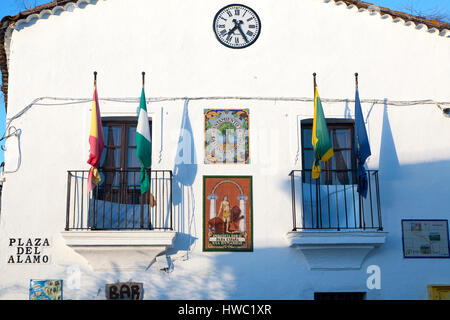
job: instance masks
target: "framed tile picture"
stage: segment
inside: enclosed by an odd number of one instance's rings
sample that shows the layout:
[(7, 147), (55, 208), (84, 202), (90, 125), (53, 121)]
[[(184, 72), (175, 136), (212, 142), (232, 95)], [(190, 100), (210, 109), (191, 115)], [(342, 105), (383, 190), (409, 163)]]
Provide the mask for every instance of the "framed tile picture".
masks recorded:
[(203, 251), (253, 251), (253, 219), (252, 196), (252, 176), (203, 176)]
[(415, 219), (404, 219), (402, 222), (402, 238), (404, 258), (450, 258), (450, 252), (448, 230), (448, 220), (437, 220), (425, 219), (421, 220)]
[(63, 300), (63, 280), (30, 280), (29, 300)]
[(205, 164), (250, 164), (249, 151), (249, 109), (204, 109), (204, 116), (205, 140)]

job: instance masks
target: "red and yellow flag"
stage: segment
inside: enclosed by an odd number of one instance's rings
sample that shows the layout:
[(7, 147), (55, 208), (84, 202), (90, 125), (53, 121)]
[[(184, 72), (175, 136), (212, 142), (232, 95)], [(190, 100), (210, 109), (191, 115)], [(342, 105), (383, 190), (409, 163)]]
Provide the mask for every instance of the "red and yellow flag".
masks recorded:
[(100, 166), (100, 161), (104, 147), (104, 139), (102, 126), (100, 113), (98, 100), (97, 89), (96, 84), (94, 87), (94, 93), (92, 105), (91, 118), (91, 124), (89, 140), (90, 148), (90, 155), (87, 163), (91, 165), (88, 177), (88, 192), (92, 191), (95, 187), (101, 180), (100, 174), (98, 170), (99, 164)]

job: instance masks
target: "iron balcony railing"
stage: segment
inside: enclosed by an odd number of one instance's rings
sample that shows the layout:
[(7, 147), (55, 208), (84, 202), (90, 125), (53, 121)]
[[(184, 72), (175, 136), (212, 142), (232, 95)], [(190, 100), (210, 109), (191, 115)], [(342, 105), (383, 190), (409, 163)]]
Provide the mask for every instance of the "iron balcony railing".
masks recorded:
[(140, 169), (135, 170), (100, 170), (102, 181), (91, 192), (87, 191), (88, 176), (89, 170), (76, 170), (68, 171), (67, 191), (66, 224), (65, 230), (136, 230), (140, 229), (151, 230), (173, 230), (172, 187), (173, 174), (171, 170), (149, 170), (151, 189), (142, 195), (140, 188)]
[(322, 170), (318, 179), (312, 179), (311, 170), (294, 170), (289, 173), (291, 179), (293, 231), (302, 230), (363, 230), (368, 229), (383, 230), (380, 203), (380, 198), (378, 176), (378, 170), (367, 170), (368, 182), (368, 188), (367, 195), (364, 199), (357, 191), (356, 171), (350, 170)]

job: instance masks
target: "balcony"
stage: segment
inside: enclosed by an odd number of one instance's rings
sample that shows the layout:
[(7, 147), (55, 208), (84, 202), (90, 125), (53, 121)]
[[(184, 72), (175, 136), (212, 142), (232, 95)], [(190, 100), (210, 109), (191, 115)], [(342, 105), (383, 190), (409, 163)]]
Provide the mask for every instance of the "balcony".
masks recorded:
[(378, 170), (368, 170), (368, 190), (366, 199), (357, 192), (356, 172), (351, 170), (322, 170), (318, 179), (312, 179), (311, 170), (293, 170), (289, 175), (291, 179), (292, 221), (292, 231), (287, 234), (288, 243), (302, 252), (307, 260), (311, 269), (359, 269), (364, 259), (370, 251), (384, 243), (387, 233), (383, 231), (378, 176)]
[(127, 270), (141, 270), (149, 265), (157, 255), (162, 253), (173, 245), (176, 234), (173, 228), (172, 190), (172, 170), (150, 170), (151, 190), (142, 195), (140, 191), (140, 170), (100, 170), (102, 181), (93, 191), (87, 192), (87, 186), (88, 170), (82, 170), (68, 171), (67, 186), (66, 219), (65, 231), (61, 233), (67, 245), (86, 258), (94, 270), (101, 271), (114, 269)]
[(368, 170), (368, 191), (366, 199), (357, 192), (356, 172), (349, 170), (323, 170), (318, 179), (312, 179), (311, 170), (294, 170), (290, 173), (291, 181), (292, 203), (293, 231), (302, 230), (383, 230), (381, 213), (378, 176), (378, 171), (374, 170)]

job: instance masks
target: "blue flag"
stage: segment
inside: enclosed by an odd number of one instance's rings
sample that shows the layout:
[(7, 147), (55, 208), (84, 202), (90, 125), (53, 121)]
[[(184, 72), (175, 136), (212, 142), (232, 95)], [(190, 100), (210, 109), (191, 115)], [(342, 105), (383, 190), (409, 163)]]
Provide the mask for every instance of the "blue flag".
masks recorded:
[(358, 89), (356, 89), (355, 102), (355, 141), (354, 145), (356, 158), (357, 162), (357, 173), (358, 185), (357, 190), (363, 197), (367, 197), (368, 183), (367, 174), (364, 165), (366, 160), (371, 154), (370, 147), (366, 130), (360, 102)]

